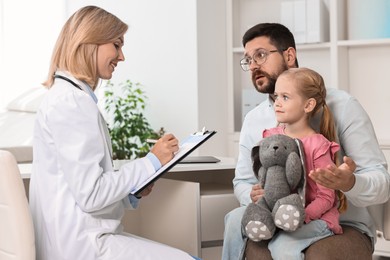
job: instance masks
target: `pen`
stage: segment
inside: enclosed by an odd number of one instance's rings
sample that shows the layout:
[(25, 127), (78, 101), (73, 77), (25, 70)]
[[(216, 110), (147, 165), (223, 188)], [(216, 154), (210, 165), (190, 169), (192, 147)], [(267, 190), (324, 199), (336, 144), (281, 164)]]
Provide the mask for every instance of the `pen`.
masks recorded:
[(148, 143), (152, 143), (154, 144), (159, 140), (152, 139), (146, 139), (147, 144)]

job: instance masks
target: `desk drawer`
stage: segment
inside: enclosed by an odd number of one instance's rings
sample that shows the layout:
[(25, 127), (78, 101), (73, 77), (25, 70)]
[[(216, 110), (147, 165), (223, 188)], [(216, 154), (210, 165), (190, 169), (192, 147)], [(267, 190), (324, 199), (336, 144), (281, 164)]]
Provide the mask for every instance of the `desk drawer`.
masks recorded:
[(201, 241), (210, 241), (221, 240), (223, 239), (224, 225), (224, 219), (225, 215), (233, 209), (238, 207), (239, 203), (233, 193), (227, 193), (229, 194), (201, 195)]
[(201, 256), (203, 260), (214, 260), (221, 259), (222, 257), (222, 246), (219, 246), (215, 247), (202, 248), (202, 251), (201, 249), (202, 254)]
[(374, 255), (376, 255), (390, 257), (390, 241), (385, 240), (382, 232), (377, 231), (377, 241), (375, 245), (375, 250)]

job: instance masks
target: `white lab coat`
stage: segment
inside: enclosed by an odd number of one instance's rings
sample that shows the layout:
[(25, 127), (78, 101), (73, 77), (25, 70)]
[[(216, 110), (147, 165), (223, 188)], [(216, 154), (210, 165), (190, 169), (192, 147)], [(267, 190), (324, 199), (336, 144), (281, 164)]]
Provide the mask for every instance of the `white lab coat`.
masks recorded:
[(30, 185), (30, 205), (34, 222), (38, 260), (55, 260), (66, 259), (70, 260), (115, 259), (154, 259), (193, 259), (190, 255), (179, 250), (122, 232), (123, 228), (120, 222), (126, 208), (131, 207), (128, 195), (132, 187), (150, 176), (155, 170), (149, 159), (145, 158), (139, 159), (125, 165), (118, 171), (114, 172), (112, 166), (110, 140), (105, 122), (101, 115), (95, 102), (85, 89), (89, 87), (66, 73), (57, 73), (67, 77), (79, 85), (84, 91), (78, 89), (66, 81), (58, 78), (46, 95), (37, 114), (34, 132), (33, 160), (33, 169)]

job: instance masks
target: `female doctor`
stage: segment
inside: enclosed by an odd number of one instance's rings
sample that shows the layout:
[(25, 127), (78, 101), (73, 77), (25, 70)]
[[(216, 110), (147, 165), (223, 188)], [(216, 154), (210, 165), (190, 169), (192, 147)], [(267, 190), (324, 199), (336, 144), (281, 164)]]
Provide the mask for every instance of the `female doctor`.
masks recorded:
[[(44, 84), (49, 90), (43, 101), (37, 114), (34, 132), (34, 142), (33, 169), (30, 186), (30, 204), (34, 222), (37, 253), (37, 260), (60, 260), (127, 259), (194, 259), (189, 254), (174, 248), (125, 233), (120, 223), (125, 209), (137, 206), (139, 198), (129, 195), (129, 191), (138, 183), (142, 182), (172, 158), (174, 152), (178, 150), (178, 141), (172, 134), (165, 135), (157, 142), (146, 157), (135, 160), (125, 165), (117, 172), (113, 172), (110, 139), (105, 122), (98, 110), (96, 97), (93, 92), (101, 79), (110, 79), (118, 63), (124, 60), (122, 48), (128, 26), (115, 16), (100, 8), (93, 6), (87, 6), (74, 13), (65, 24), (59, 36), (53, 52), (48, 78)], [(146, 197), (151, 191), (151, 185), (140, 194)]]

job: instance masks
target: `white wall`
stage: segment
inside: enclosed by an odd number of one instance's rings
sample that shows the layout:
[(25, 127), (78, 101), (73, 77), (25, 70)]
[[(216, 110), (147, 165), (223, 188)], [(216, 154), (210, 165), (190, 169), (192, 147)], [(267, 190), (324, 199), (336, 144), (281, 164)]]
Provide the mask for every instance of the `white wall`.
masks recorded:
[[(145, 1), (137, 0), (118, 1), (106, 0), (87, 0), (69, 1), (63, 0), (56, 4), (52, 4), (53, 0), (42, 0), (34, 1), (34, 5), (27, 0), (0, 0), (6, 6), (7, 12), (19, 14), (19, 6), (26, 6), (26, 14), (13, 16), (12, 21), (19, 23), (17, 29), (6, 33), (5, 50), (13, 50), (3, 56), (13, 60), (11, 66), (6, 65), (4, 75), (13, 75), (0, 84), (1, 91), (12, 88), (4, 99), (9, 101), (23, 90), (39, 84), (45, 79), (53, 46), (61, 28), (66, 19), (77, 10), (86, 5), (97, 5), (113, 13), (129, 25), (129, 29), (125, 36), (124, 56), (126, 60), (118, 65), (112, 79), (115, 84), (129, 79), (142, 83), (149, 98), (146, 115), (154, 129), (165, 128), (167, 132), (173, 132), (180, 140), (204, 126), (218, 131), (218, 135), (196, 152), (227, 156), (226, 131), (227, 127), (226, 54), (225, 0), (212, 1), (204, 0), (149, 0)], [(102, 88), (98, 88), (98, 96), (102, 98)], [(35, 15), (41, 18), (34, 20)], [(12, 55), (18, 59), (11, 59)]]
[(228, 98), (227, 79), (227, 57), (226, 14), (226, 0), (197, 0), (197, 40), (198, 62), (198, 114), (198, 127), (205, 126), (212, 130), (216, 130), (217, 134), (208, 142), (199, 149), (200, 154), (208, 154), (226, 156), (228, 155), (228, 145), (227, 141), (228, 129), (228, 111), (227, 102)]
[(47, 74), (51, 52), (64, 20), (64, 8), (63, 3), (65, 0), (4, 0), (0, 0), (0, 76), (1, 80), (0, 85), (0, 109), (4, 107), (10, 101), (29, 88), (35, 86), (39, 86), (45, 79)]
[(130, 79), (144, 85), (149, 98), (147, 116), (151, 123), (153, 128), (158, 129), (162, 126), (169, 132), (173, 132), (178, 138), (183, 138), (196, 129), (198, 116), (197, 109), (197, 77), (196, 36), (196, 15), (195, 0), (188, 1), (176, 0), (120, 1), (113, 2), (109, 0), (89, 1), (71, 1), (67, 2), (68, 15), (83, 6), (91, 4), (97, 5), (113, 13), (129, 25), (129, 29), (125, 37), (124, 53), (126, 60), (118, 65), (112, 80), (117, 83)]
[(2, 46), (0, 75), (3, 80), (0, 84), (1, 97), (0, 102), (0, 107), (4, 107), (7, 103), (30, 87), (39, 85), (46, 79), (51, 54), (55, 41), (64, 22), (73, 12), (85, 5), (98, 5), (115, 14), (129, 25), (129, 30), (125, 37), (124, 51), (127, 60), (119, 65), (111, 81), (117, 83), (129, 79), (143, 84), (149, 98), (147, 116), (156, 130), (162, 126), (168, 131), (173, 132), (179, 137), (184, 137), (197, 128), (197, 69), (196, 46), (196, 12), (195, 1), (166, 0), (130, 1), (117, 1), (113, 2), (109, 0), (93, 1), (67, 1), (37, 0), (33, 1), (25, 0), (0, 0), (2, 37), (1, 42)]

